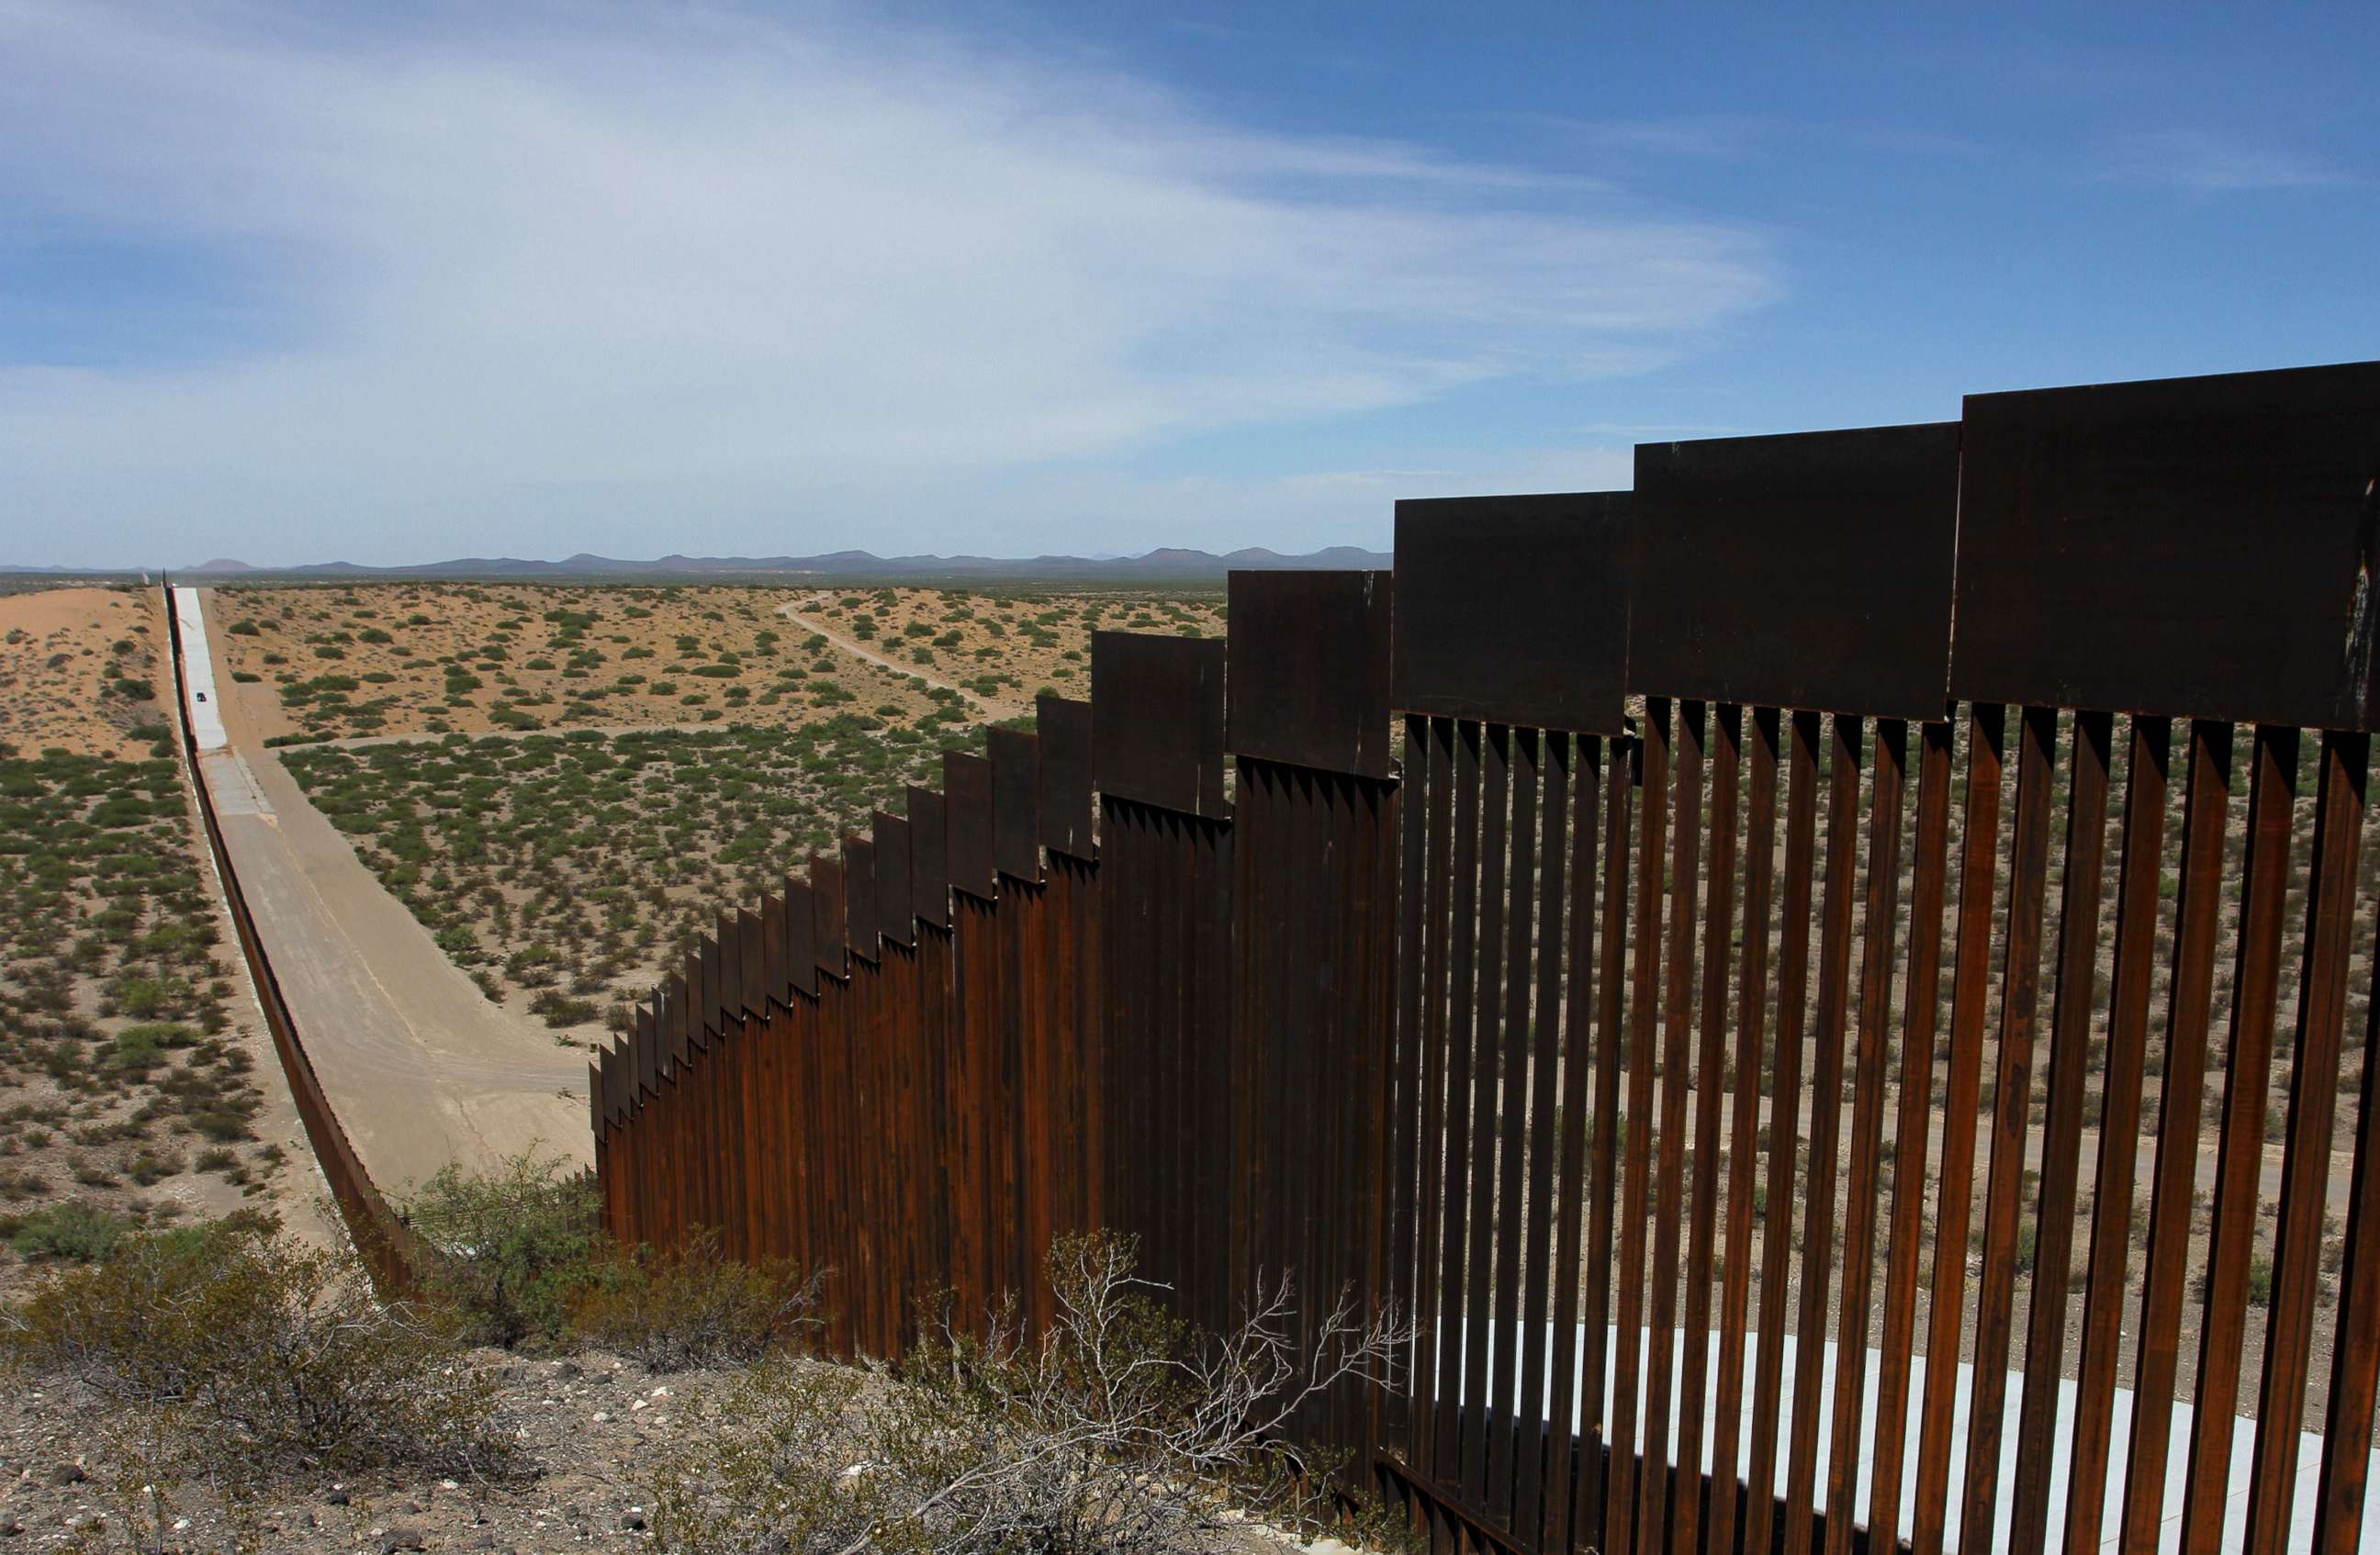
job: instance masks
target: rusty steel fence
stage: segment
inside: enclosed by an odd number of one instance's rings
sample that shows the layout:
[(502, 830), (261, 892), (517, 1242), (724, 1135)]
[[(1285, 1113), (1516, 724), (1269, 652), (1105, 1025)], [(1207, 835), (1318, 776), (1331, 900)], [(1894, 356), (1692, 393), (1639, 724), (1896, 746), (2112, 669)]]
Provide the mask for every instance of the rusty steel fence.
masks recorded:
[(1096, 633), (1089, 703), (1043, 698), (1036, 734), (1004, 732), (759, 903), (726, 914), (589, 1076), (599, 1175), (613, 1231), (660, 1247), (716, 1226), (732, 1252), (833, 1267), (837, 1351), (899, 1354), (929, 1294), (977, 1314), (1008, 1293), (1046, 1321), (1040, 1255), (1057, 1233), (1103, 1226), (1128, 1233), (1186, 1320), (1223, 1329), (1269, 1271), (1294, 1273), (1305, 1343), (1339, 1292), (1412, 1325), (1398, 1374), (1319, 1399), (1295, 1429), (1404, 1502), (1437, 1547), (1523, 1550), (2360, 1549), (2380, 1368), (2380, 1100), (2374, 1093), (2380, 850), (2366, 802), (2380, 468), (2380, 364), (1971, 397), (1957, 423), (1642, 446), (1633, 492), (1399, 503), (1394, 573), (1233, 573), (1227, 642)]

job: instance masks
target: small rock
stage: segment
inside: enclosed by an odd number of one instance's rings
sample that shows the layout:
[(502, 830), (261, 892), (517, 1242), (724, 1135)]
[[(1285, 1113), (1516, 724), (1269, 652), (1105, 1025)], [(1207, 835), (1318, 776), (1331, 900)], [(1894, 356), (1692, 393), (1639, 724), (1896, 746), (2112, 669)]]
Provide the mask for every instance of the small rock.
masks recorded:
[(427, 1537), (421, 1529), (410, 1526), (392, 1527), (381, 1536), (378, 1546), (381, 1555), (395, 1555), (398, 1551), (419, 1551), (427, 1549)]
[(598, 1410), (592, 1416), (593, 1422), (599, 1424), (610, 1422), (611, 1416), (608, 1412)]
[(624, 1530), (639, 1531), (646, 1528), (647, 1521), (644, 1512), (640, 1507), (631, 1507), (621, 1517), (620, 1525)]
[(332, 1506), (346, 1506), (350, 1504), (350, 1496), (343, 1489), (334, 1488), (324, 1498), (325, 1503)]

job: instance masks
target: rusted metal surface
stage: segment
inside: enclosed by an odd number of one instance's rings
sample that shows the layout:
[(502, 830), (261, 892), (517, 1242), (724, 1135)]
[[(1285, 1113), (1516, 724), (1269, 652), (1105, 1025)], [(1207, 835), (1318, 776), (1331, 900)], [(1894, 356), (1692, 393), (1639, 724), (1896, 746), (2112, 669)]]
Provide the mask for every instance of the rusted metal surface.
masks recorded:
[[(1883, 718), (1875, 725), (1857, 1016), (1854, 1097), (1841, 1259), (1843, 1272), (1836, 1328), (1837, 1368), (1828, 1454), (1828, 1501), (1835, 1509), (1855, 1503), (1865, 1396), (1880, 1158), (1882, 1151), (1892, 970), (1895, 957), (1907, 751), (1905, 722)], [(1824, 1533), (1828, 1555), (1845, 1555), (1852, 1548), (1852, 1518), (1836, 1514), (1826, 1519)]]
[(2300, 726), (2372, 729), (2380, 703), (2373, 674), (2375, 618), (2373, 485), (2380, 462), (2380, 362), (2356, 365), (1968, 397), (1966, 403), (1952, 691), (1955, 696)]
[(1234, 572), (1229, 574), (1228, 655), (1232, 672), (1227, 706), (1226, 747), (1232, 753), (1382, 779), (1392, 776), (1390, 747), (1391, 574), (1384, 572), (1329, 571)]
[(944, 754), (944, 858), (951, 887), (969, 894), (980, 901), (990, 901), (996, 897), (992, 765), (987, 758), (950, 751)]
[(1089, 862), (1097, 858), (1093, 831), (1092, 710), (1090, 702), (1043, 695), (1037, 700), (1037, 735), (1039, 741), (1039, 841), (1050, 852)]
[(853, 954), (871, 962), (879, 960), (880, 915), (878, 903), (878, 880), (873, 841), (846, 835), (842, 843), (846, 944)]
[[(1312, 1400), (1287, 1431), (1405, 1503), (1437, 1550), (1942, 1550), (1955, 1495), (1964, 1549), (2084, 1546), (2113, 1510), (2130, 1549), (2158, 1542), (2178, 1393), (2193, 1394), (2179, 1533), (2192, 1552), (2221, 1538), (2229, 1464), (2253, 1454), (2249, 1547), (2356, 1547), (2380, 1373), (2380, 1143), (2363, 854), (2367, 639), (2350, 603), (2320, 667), (2254, 578), (2194, 636), (2171, 625), (2287, 516), (2271, 564), (2306, 596), (2331, 597), (2345, 470), (2374, 425), (2367, 368), (1971, 401), (1968, 425), (1647, 448), (1633, 535), (1624, 498), (1405, 504), (1398, 580), (1359, 575), (1235, 577), (1230, 645), (1100, 634), (1091, 705), (1043, 698), (1036, 736), (1006, 732), (756, 904), (736, 903), (589, 1071), (602, 1211), (615, 1235), (664, 1247), (716, 1224), (732, 1250), (837, 1270), (831, 1349), (895, 1355), (915, 1340), (915, 1298), (946, 1289), (966, 1322), (1013, 1293), (1028, 1327), (1055, 1316), (1040, 1257), (1069, 1230), (1123, 1230), (1184, 1320), (1227, 1328), (1265, 1273), (1296, 1280), (1292, 1350), (1310, 1362), (1327, 1295), (1415, 1321), (1395, 1374)], [(2142, 1128), (2154, 1078), (2157, 1110), (2135, 1330), (2125, 1329)], [(2312, 1528), (2289, 1495), (2315, 1391), (2330, 1390)], [(2193, 1252), (2192, 1190), (2220, 1068), (2210, 1249)], [(2230, 719), (2256, 717), (2240, 855)], [(1963, 440), (1968, 512), (1946, 564), (1948, 467)], [(2325, 1223), (2336, 1145), (2354, 1152), (2341, 1242)], [(2167, 864), (2171, 781), (2187, 786), (2177, 856)], [(2126, 1362), (2134, 1393), (2128, 1436), (2113, 1429)], [(2197, 716), (2174, 774), (2170, 716)], [(1783, 1370), (1787, 1342), (1837, 1363)], [(2278, 1141), (2278, 1200), (2255, 1185)]]
[(912, 787), (906, 790), (906, 815), (908, 820), (912, 899), (911, 910), (918, 922), (947, 930), (951, 927), (950, 904), (951, 875), (947, 850), (947, 802), (939, 790)]
[(2244, 1362), (2243, 1350), (2254, 1242), (2284, 928), (2299, 734), (2295, 729), (2258, 726), (2252, 749), (2249, 817), (2237, 969), (2227, 1043), (2227, 1069), (2192, 1435), (2180, 1538), (2183, 1555), (2212, 1555), (2220, 1546)]
[[(1920, 720), (1938, 717), (1946, 692), (1959, 492), (1959, 425), (1955, 423), (1638, 445), (1635, 467), (1636, 560), (1630, 615), (1630, 685), (1670, 695)], [(1790, 609), (1743, 609), (1744, 599), (1791, 599)]]
[(2247, 1521), (2250, 1549), (2287, 1549), (2321, 1277), (2322, 1244), (2351, 950), (2356, 872), (2363, 823), (2370, 737), (2359, 732), (2334, 731), (2324, 736), (2319, 753), (2303, 965), (2294, 1038), (2284, 1163)]
[(1225, 817), (1225, 643), (1100, 630), (1092, 633), (1093, 776), (1101, 795), (1213, 819)]
[(872, 817), (872, 853), (875, 869), (875, 895), (878, 932), (885, 941), (906, 946), (915, 944), (914, 885), (911, 876), (911, 834), (908, 820), (879, 811)]
[(987, 753), (992, 768), (993, 860), (997, 872), (1021, 881), (1037, 882), (1040, 879), (1039, 765), (1038, 741), (1033, 734), (995, 728), (985, 730)]
[(1403, 711), (1577, 731), (1618, 733), (1622, 717), (1633, 541), (1628, 492), (1402, 501), (1396, 504), (1397, 575), (1393, 629), (1392, 704)]

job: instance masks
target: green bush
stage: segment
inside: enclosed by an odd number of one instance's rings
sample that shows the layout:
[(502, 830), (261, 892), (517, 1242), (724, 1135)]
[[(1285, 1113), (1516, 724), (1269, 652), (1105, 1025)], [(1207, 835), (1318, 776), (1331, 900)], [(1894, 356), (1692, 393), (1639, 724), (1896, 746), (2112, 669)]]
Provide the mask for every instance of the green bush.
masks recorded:
[(494, 1379), (468, 1360), (446, 1329), (416, 1308), (376, 1300), (356, 1259), (296, 1244), (252, 1216), (122, 1238), (103, 1260), (53, 1276), (14, 1308), (9, 1343), (17, 1359), (40, 1374), (71, 1380), (92, 1390), (166, 1449), (167, 1469), (257, 1484), (286, 1477), (401, 1467), (435, 1474), (503, 1473), (515, 1465), (515, 1449), (493, 1428)]
[(717, 1232), (698, 1230), (685, 1250), (671, 1254), (647, 1254), (623, 1265), (616, 1279), (589, 1289), (574, 1317), (578, 1332), (601, 1348), (635, 1358), (655, 1372), (749, 1362), (794, 1333), (816, 1326), (820, 1276), (799, 1279), (790, 1265), (774, 1261), (758, 1269), (722, 1257)]
[(419, 1187), (405, 1208), (408, 1223), (439, 1254), (431, 1280), (432, 1297), (454, 1312), (467, 1333), (479, 1340), (509, 1346), (531, 1340), (556, 1342), (568, 1338), (574, 1313), (592, 1291), (621, 1277), (619, 1263), (599, 1226), (599, 1200), (591, 1179), (568, 1168), (561, 1157), (524, 1152), (490, 1175), (468, 1176), (450, 1164)]
[(81, 1201), (65, 1201), (45, 1206), (26, 1218), (9, 1239), (11, 1247), (20, 1257), (85, 1262), (105, 1259), (120, 1246), (132, 1228), (130, 1223)]

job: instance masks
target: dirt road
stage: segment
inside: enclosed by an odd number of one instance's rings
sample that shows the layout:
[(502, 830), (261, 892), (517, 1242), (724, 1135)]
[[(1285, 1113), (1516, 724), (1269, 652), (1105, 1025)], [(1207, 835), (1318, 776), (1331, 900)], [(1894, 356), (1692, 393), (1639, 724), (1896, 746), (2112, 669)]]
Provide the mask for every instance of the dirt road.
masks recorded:
[[(450, 1162), (483, 1168), (535, 1145), (583, 1163), (592, 1158), (585, 1097), (587, 1053), (559, 1046), (541, 1027), (512, 1016), (488, 1001), (374, 877), (262, 742), (244, 699), (272, 693), (269, 686), (224, 685), (217, 703), (227, 745), (200, 758), (229, 850), (310, 1055), (355, 1146), (382, 1190), (401, 1200), (407, 1188)], [(217, 623), (210, 606), (206, 628), (216, 663), (223, 660)]]
[(986, 698), (966, 687), (912, 665), (898, 663), (856, 639), (835, 631), (816, 618), (801, 614), (794, 600), (778, 606), (776, 613), (794, 624), (828, 639), (836, 648), (892, 672), (918, 680), (931, 687), (956, 692), (978, 717), (992, 721), (1016, 717), (1030, 710), (1029, 705)]

